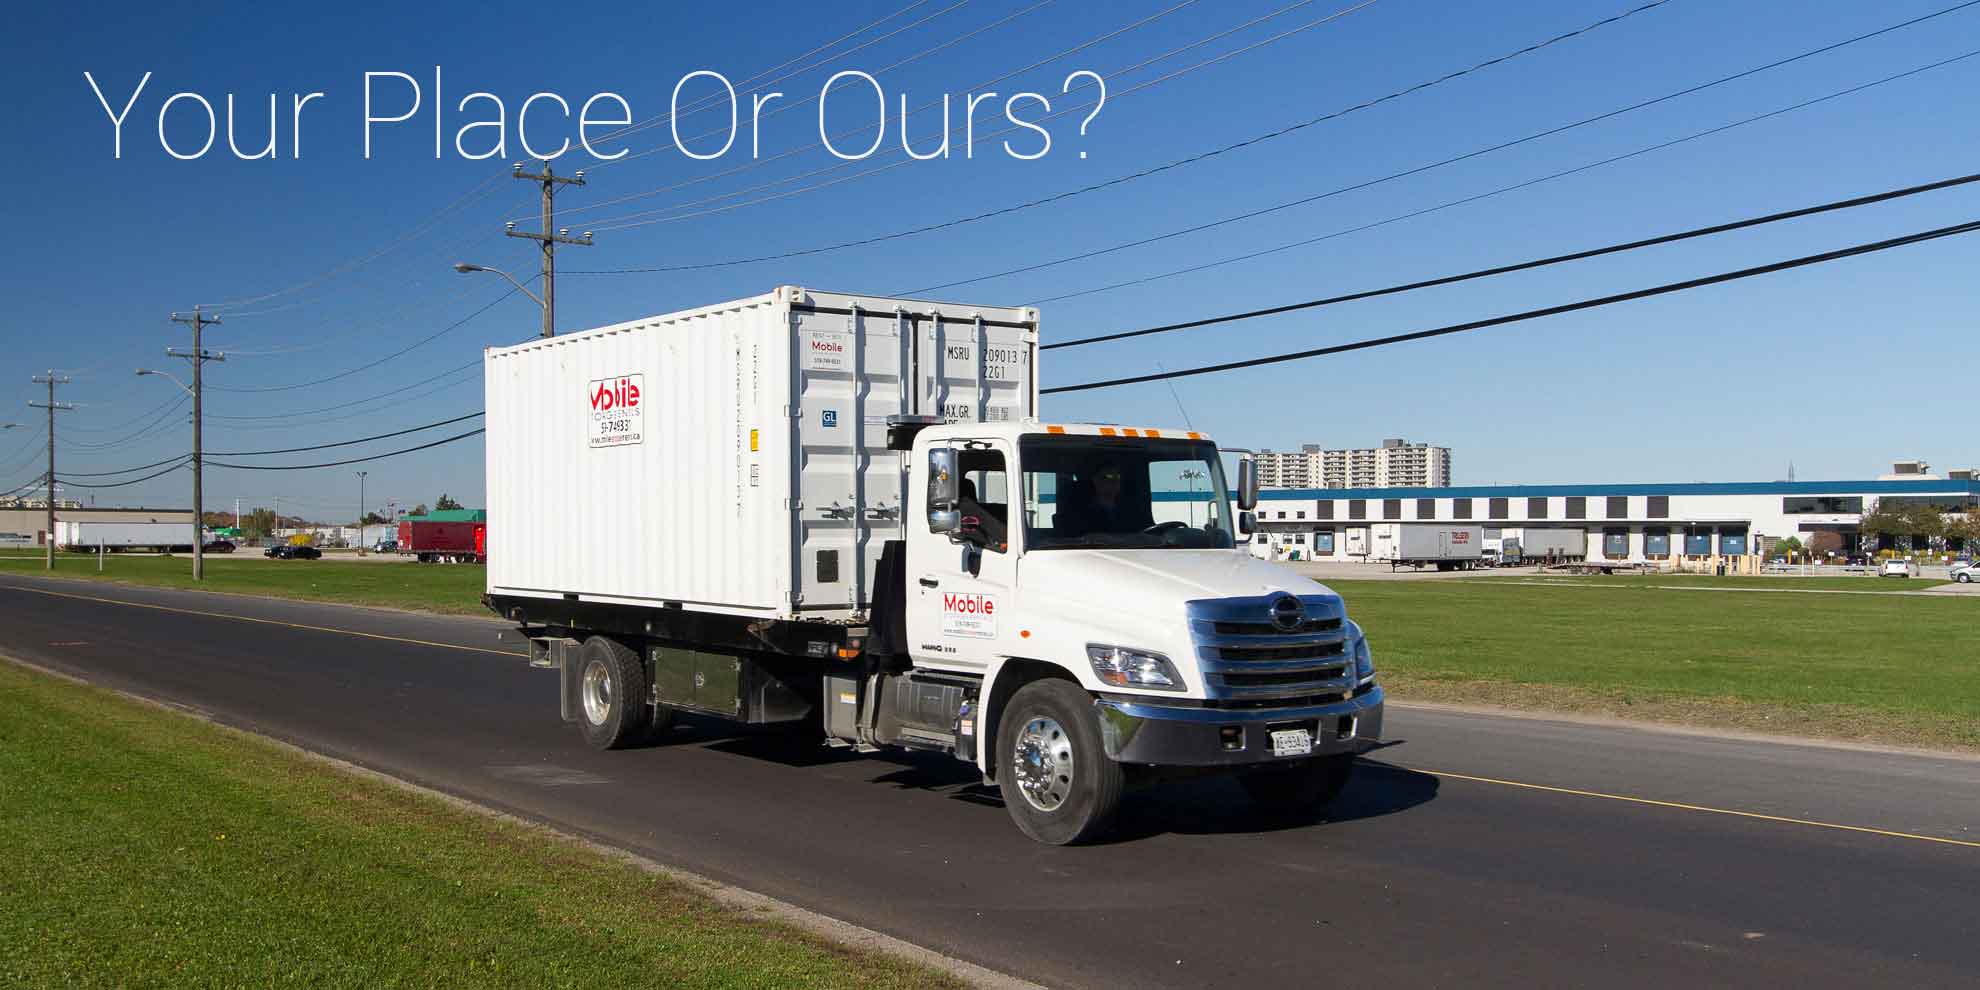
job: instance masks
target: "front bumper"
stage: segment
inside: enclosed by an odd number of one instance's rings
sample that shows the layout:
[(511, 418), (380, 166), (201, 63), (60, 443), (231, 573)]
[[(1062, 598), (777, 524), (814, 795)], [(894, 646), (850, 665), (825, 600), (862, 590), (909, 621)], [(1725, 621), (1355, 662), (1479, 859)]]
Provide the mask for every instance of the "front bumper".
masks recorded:
[(1171, 766), (1237, 766), (1287, 759), (1272, 756), (1270, 730), (1303, 727), (1314, 733), (1313, 756), (1364, 752), (1380, 741), (1385, 696), (1379, 684), (1363, 695), (1325, 705), (1270, 709), (1225, 709), (1169, 706), (1153, 701), (1102, 698), (1095, 701), (1107, 754), (1120, 763)]

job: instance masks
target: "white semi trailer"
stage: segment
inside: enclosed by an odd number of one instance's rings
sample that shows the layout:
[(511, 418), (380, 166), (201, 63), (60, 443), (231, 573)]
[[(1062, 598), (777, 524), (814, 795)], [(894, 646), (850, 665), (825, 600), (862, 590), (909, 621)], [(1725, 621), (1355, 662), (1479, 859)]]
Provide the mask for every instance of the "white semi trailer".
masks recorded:
[(1370, 524), (1371, 561), (1391, 563), (1392, 569), (1404, 566), (1419, 568), (1430, 566), (1446, 571), (1480, 566), (1484, 544), (1482, 525), (1423, 521)]
[[(1013, 821), (1032, 838), (1057, 845), (1090, 838), (1107, 829), (1128, 777), (1181, 766), (1233, 772), (1261, 803), (1312, 809), (1346, 784), (1354, 756), (1379, 740), (1384, 706), (1366, 639), (1329, 588), (1251, 556), (1235, 541), (1251, 528), (1248, 511), (1233, 512), (1217, 446), (1199, 432), (1056, 423), (1037, 419), (1037, 312), (780, 288), (762, 296), (486, 351), (488, 525), (503, 538), (489, 565), (485, 604), (520, 626), (537, 664), (559, 671), (562, 716), (600, 749), (634, 745), (684, 711), (753, 723), (790, 723), (861, 751), (897, 746), (954, 755), (1000, 786)], [(1240, 461), (1239, 509), (1256, 503), (1254, 465)]]
[(122, 522), (57, 520), (55, 538), (57, 546), (66, 549), (95, 551), (100, 547), (114, 551), (126, 550), (173, 551), (191, 552), (195, 529), (189, 518), (182, 522)]

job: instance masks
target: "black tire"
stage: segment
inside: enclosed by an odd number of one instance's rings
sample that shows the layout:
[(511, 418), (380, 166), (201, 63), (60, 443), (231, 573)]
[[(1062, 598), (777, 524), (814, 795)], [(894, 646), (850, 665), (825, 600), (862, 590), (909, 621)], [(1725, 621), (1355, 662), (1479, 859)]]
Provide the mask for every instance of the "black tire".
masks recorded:
[[(1058, 678), (1031, 682), (1018, 690), (1007, 703), (998, 722), (996, 775), (1008, 812), (1019, 829), (1035, 840), (1052, 846), (1087, 842), (1103, 834), (1112, 824), (1126, 786), (1122, 767), (1105, 753), (1091, 697), (1076, 684)], [(1072, 763), (1068, 774), (1050, 773), (1056, 764), (1042, 748), (1027, 747), (1026, 739), (1062, 744)], [(1028, 778), (1046, 790), (1035, 799), (1027, 790), (1024, 781)], [(1044, 731), (1031, 736), (1026, 729), (1036, 721)], [(1021, 776), (1019, 764), (1023, 761), (1027, 769)]]
[(654, 709), (647, 701), (649, 690), (644, 666), (638, 653), (621, 643), (608, 637), (595, 635), (585, 640), (579, 651), (577, 722), (588, 744), (602, 750), (622, 748), (643, 742), (651, 736)]
[(1354, 757), (1351, 753), (1311, 759), (1292, 764), (1270, 765), (1241, 773), (1239, 780), (1254, 802), (1262, 808), (1277, 813), (1314, 813), (1323, 808), (1340, 794), (1351, 778)]
[(1956, 583), (1971, 583), (1972, 579), (1970, 573), (1962, 573), (1955, 576)]

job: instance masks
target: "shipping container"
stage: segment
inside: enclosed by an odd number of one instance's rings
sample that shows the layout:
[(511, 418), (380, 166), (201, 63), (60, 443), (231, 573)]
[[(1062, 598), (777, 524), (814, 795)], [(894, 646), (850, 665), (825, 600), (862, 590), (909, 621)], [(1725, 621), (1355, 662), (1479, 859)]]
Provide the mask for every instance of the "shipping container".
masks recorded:
[(868, 610), (883, 543), (900, 536), (905, 464), (887, 445), (888, 416), (938, 416), (952, 422), (1010, 422), (1036, 416), (1036, 311), (821, 292), (786, 286), (759, 296), (486, 351), (488, 524), (503, 536), (501, 551), (490, 559), (487, 590), (498, 595), (672, 607), (750, 617), (845, 621)]
[(1509, 560), (1537, 561), (1542, 560), (1578, 560), (1586, 557), (1588, 548), (1588, 534), (1584, 529), (1555, 527), (1528, 527), (1503, 529), (1502, 556)]

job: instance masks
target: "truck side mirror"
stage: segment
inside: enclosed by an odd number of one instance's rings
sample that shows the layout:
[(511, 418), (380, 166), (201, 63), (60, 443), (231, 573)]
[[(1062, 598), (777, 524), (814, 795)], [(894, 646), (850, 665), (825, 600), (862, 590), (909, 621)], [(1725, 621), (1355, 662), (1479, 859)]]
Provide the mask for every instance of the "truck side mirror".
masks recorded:
[(1247, 510), (1241, 510), (1238, 515), (1237, 524), (1239, 535), (1249, 536), (1256, 532), (1257, 524), (1254, 512)]
[(954, 448), (931, 448), (928, 457), (927, 514), (930, 533), (954, 533), (960, 528), (961, 520), (957, 505), (960, 495), (960, 479), (956, 470), (957, 457)]
[(1258, 481), (1256, 461), (1250, 457), (1245, 457), (1239, 460), (1238, 468), (1239, 474), (1238, 509), (1246, 511), (1255, 509), (1258, 502)]

